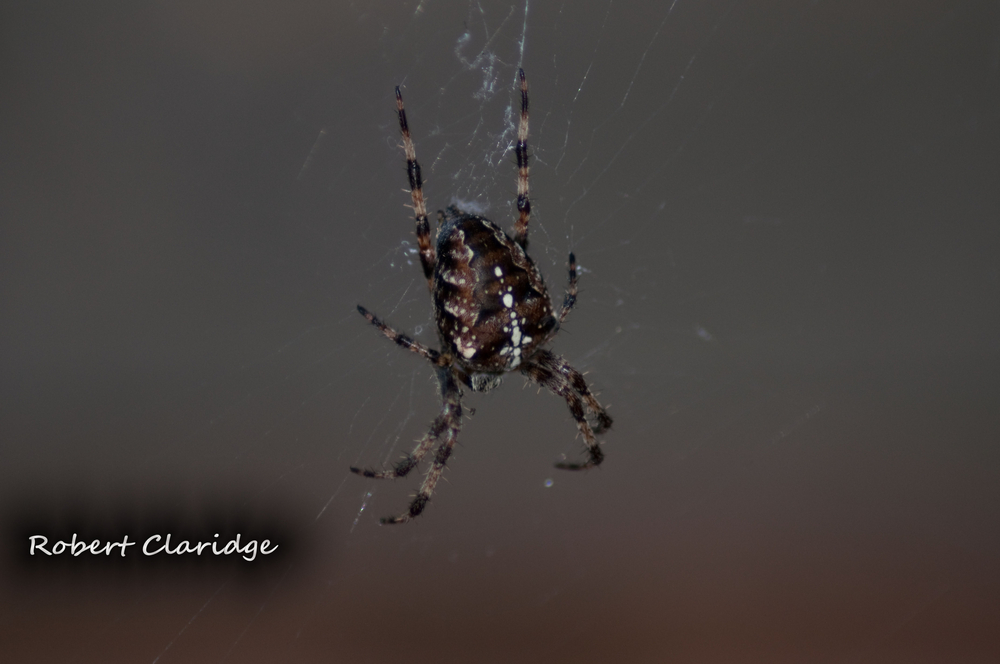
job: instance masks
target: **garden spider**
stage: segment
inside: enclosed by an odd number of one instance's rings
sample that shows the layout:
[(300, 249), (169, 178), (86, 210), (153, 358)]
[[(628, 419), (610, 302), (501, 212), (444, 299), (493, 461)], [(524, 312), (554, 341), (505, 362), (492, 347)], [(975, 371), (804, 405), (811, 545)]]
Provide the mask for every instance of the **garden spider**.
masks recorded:
[[(437, 442), (433, 463), (405, 514), (381, 519), (382, 524), (403, 523), (419, 515), (427, 505), (456, 443), (462, 420), (462, 384), (479, 393), (497, 388), (504, 373), (516, 370), (565, 399), (582, 435), (589, 457), (584, 463), (556, 463), (558, 469), (581, 470), (599, 465), (604, 457), (595, 435), (610, 429), (613, 421), (588, 388), (583, 376), (561, 357), (541, 347), (551, 340), (575, 304), (578, 289), (575, 256), (569, 254), (569, 285), (561, 308), (556, 315), (538, 269), (526, 252), (530, 205), (528, 181), (528, 88), (523, 70), (519, 70), (521, 108), (516, 150), (518, 173), (517, 196), (518, 219), (513, 228), (513, 239), (491, 221), (452, 206), (438, 213), (439, 226), (435, 247), (431, 241), (421, 177), (399, 87), (395, 89), (397, 111), (406, 159), (421, 263), (433, 298), (435, 317), (442, 351), (434, 350), (393, 329), (360, 305), (357, 310), (390, 340), (430, 361), (436, 368), (443, 403), (441, 411), (417, 446), (390, 470), (349, 469), (362, 476), (379, 479), (403, 477), (415, 468)], [(592, 414), (593, 424), (587, 420), (586, 410)]]

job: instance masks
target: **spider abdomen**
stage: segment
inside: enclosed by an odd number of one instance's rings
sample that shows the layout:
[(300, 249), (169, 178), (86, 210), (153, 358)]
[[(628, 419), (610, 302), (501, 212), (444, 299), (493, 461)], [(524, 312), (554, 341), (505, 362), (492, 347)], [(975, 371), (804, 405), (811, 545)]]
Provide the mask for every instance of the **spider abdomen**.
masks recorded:
[(485, 218), (464, 213), (451, 206), (443, 218), (437, 239), (437, 256), (432, 285), (437, 325), (444, 349), (453, 353), (458, 363), (471, 372), (500, 373), (515, 369), (555, 332), (558, 327), (544, 283), (538, 270), (522, 248), (501, 229)]

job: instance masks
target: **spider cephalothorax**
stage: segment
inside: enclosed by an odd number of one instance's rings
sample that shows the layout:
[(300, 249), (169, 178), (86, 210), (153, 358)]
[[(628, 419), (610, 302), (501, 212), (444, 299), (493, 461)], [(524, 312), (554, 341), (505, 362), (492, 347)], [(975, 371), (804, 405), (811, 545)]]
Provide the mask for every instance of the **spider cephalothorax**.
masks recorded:
[(553, 337), (575, 303), (577, 290), (575, 256), (569, 256), (569, 286), (560, 311), (556, 314), (539, 272), (526, 251), (530, 210), (527, 143), (528, 117), (528, 95), (524, 70), (519, 70), (521, 110), (516, 151), (518, 167), (518, 218), (511, 237), (488, 219), (451, 207), (440, 213), (436, 245), (432, 246), (422, 187), (422, 179), (408, 127), (400, 89), (396, 88), (397, 112), (405, 150), (421, 263), (432, 294), (441, 352), (427, 347), (390, 328), (360, 305), (357, 309), (388, 338), (435, 364), (443, 401), (442, 410), (416, 448), (388, 471), (351, 468), (353, 472), (372, 478), (392, 478), (406, 476), (437, 443), (433, 463), (406, 514), (381, 519), (383, 523), (400, 523), (419, 515), (426, 506), (456, 442), (462, 419), (461, 383), (475, 391), (486, 392), (498, 386), (504, 373), (516, 370), (565, 399), (585, 440), (589, 459), (583, 463), (556, 463), (559, 468), (578, 470), (600, 465), (604, 456), (594, 435), (609, 429), (613, 421), (588, 388), (582, 375), (563, 359), (541, 347)]

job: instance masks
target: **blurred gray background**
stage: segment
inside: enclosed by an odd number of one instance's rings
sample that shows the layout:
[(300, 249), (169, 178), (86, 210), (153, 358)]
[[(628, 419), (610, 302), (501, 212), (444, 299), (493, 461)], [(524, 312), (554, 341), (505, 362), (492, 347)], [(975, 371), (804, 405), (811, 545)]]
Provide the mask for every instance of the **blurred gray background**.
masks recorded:
[[(7, 523), (79, 513), (115, 520), (153, 503), (179, 514), (234, 510), (291, 524), (296, 554), (253, 582), (251, 570), (166, 571), (155, 577), (112, 568), (97, 576), (25, 568), (8, 552), (0, 586), (0, 638), (11, 662), (383, 662), (388, 661), (983, 662), (1000, 660), (1000, 343), (1000, 104), (1000, 6), (995, 2), (376, 2), (355, 2), (6, 3), (0, 10), (0, 491)], [(430, 300), (418, 266), (392, 91), (401, 84), (432, 211), (459, 200), (508, 227), (514, 218), (516, 70), (526, 70), (531, 94), (531, 251), (558, 300), (571, 249), (581, 264), (579, 304), (552, 346), (587, 376), (615, 417), (600, 469), (577, 475), (551, 465), (582, 453), (566, 404), (510, 375), (501, 391), (465, 399), (474, 410), (432, 505), (414, 524), (380, 528), (377, 517), (403, 511), (420, 477), (381, 484), (349, 474), (348, 466), (391, 463), (423, 434), (440, 407), (431, 366), (383, 339), (354, 310), (359, 303), (436, 346)], [(9, 526), (4, 551), (26, 547)]]

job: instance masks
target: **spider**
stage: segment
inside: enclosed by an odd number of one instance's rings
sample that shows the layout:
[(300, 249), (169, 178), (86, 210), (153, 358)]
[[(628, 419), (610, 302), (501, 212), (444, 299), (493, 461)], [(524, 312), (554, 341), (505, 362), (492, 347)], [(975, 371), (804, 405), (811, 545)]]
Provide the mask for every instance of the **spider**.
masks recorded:
[(380, 471), (351, 467), (350, 471), (368, 478), (389, 479), (403, 477), (413, 470), (436, 444), (431, 467), (405, 513), (380, 519), (383, 524), (405, 523), (423, 513), (451, 455), (462, 424), (462, 384), (476, 392), (487, 392), (499, 386), (504, 373), (516, 371), (565, 399), (584, 440), (589, 459), (581, 463), (556, 463), (557, 469), (580, 470), (600, 465), (604, 457), (595, 435), (610, 429), (613, 421), (589, 389), (582, 375), (561, 357), (542, 347), (552, 339), (574, 306), (578, 292), (575, 255), (569, 254), (569, 285), (559, 312), (555, 311), (539, 271), (526, 252), (530, 212), (528, 152), (528, 88), (523, 70), (518, 70), (521, 104), (516, 150), (518, 172), (516, 205), (519, 215), (513, 229), (513, 237), (483, 216), (466, 213), (454, 206), (438, 212), (439, 229), (432, 245), (421, 176), (399, 86), (394, 90), (406, 161), (421, 263), (432, 297), (441, 350), (432, 349), (397, 331), (360, 305), (357, 310), (388, 339), (434, 364), (442, 398), (442, 409), (416, 447), (391, 469)]

